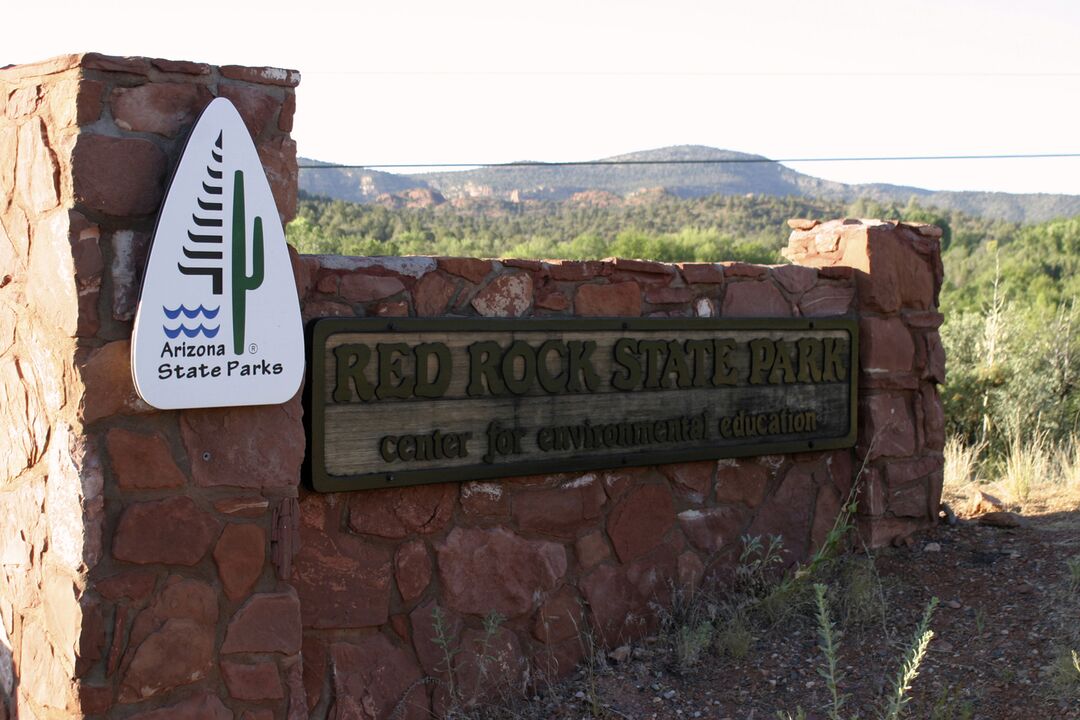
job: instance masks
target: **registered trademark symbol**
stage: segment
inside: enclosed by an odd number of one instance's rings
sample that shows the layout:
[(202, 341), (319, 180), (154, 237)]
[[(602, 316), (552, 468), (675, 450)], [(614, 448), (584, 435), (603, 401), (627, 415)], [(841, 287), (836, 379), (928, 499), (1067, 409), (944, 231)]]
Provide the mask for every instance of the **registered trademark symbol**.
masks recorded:
[(258, 347), (256, 343), (251, 343), (248, 348), (250, 354), (254, 354), (258, 352)]

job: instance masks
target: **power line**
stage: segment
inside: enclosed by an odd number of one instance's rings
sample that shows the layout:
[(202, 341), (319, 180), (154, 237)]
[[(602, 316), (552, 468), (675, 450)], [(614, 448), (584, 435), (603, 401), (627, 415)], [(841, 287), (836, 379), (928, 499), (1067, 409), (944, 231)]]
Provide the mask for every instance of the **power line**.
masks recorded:
[(579, 161), (518, 161), (503, 163), (389, 163), (358, 165), (342, 164), (300, 164), (299, 169), (307, 170), (342, 169), (352, 170), (390, 168), (400, 169), (435, 168), (504, 168), (531, 167), (636, 166), (669, 165), (759, 164), (838, 162), (942, 161), (1079, 158), (1080, 153), (1033, 153), (1027, 154), (918, 155), (908, 156), (811, 157), (781, 158), (750, 157), (732, 158), (646, 160), (601, 160)]
[(517, 70), (304, 70), (303, 76), (422, 77), (543, 77), (574, 78), (591, 77), (668, 78), (806, 78), (833, 77), (880, 78), (1065, 78), (1080, 77), (1080, 72), (1068, 71), (1015, 71), (1011, 72), (977, 71), (823, 71), (790, 72), (782, 71), (617, 71), (539, 70), (535, 71)]

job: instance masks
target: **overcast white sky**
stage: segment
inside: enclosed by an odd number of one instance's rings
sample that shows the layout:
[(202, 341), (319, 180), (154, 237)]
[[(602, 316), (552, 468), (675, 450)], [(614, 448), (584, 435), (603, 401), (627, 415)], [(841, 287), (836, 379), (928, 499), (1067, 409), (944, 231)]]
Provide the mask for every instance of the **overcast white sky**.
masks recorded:
[[(515, 160), (581, 160), (676, 144), (703, 144), (778, 158), (1013, 153), (1080, 153), (1080, 3), (1070, 0), (831, 0), (759, 0), (748, 2), (673, 0), (546, 0), (542, 2), (415, 0), (339, 3), (314, 1), (249, 3), (195, 0), (161, 5), (103, 0), (96, 2), (8, 2), (1, 15), (8, 31), (0, 48), (0, 65), (33, 61), (61, 53), (85, 51), (294, 68), (302, 73), (294, 135), (303, 156), (344, 163), (499, 162)], [(934, 189), (1080, 193), (1080, 157), (1066, 159), (856, 163), (788, 163), (797, 170), (843, 182), (888, 182)]]

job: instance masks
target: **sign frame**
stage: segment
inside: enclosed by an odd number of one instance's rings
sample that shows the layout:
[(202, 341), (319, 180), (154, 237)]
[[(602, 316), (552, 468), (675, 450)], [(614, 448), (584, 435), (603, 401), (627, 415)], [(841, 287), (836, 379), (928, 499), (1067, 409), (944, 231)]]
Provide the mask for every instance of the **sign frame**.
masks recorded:
[[(856, 317), (847, 315), (816, 318), (479, 318), (452, 317), (432, 318), (384, 318), (328, 317), (311, 320), (308, 327), (310, 359), (307, 378), (305, 423), (309, 437), (306, 466), (313, 489), (319, 492), (337, 492), (407, 486), (443, 482), (455, 482), (551, 473), (601, 470), (717, 459), (833, 450), (854, 447), (858, 432), (859, 325)], [(543, 332), (592, 331), (794, 331), (803, 330), (846, 331), (849, 335), (849, 423), (846, 435), (808, 440), (749, 443), (725, 446), (709, 446), (687, 449), (608, 453), (592, 457), (543, 459), (534, 457), (517, 462), (381, 472), (356, 475), (330, 475), (325, 464), (325, 420), (328, 403), (325, 391), (326, 342), (334, 334), (437, 332), (460, 332), (497, 333), (526, 330)]]

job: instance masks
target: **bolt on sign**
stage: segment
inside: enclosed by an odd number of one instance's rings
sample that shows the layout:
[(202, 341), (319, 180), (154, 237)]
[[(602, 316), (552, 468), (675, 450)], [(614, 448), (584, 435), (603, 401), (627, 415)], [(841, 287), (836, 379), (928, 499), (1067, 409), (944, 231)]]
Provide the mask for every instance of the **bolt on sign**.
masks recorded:
[(251, 136), (233, 104), (220, 97), (207, 106), (193, 128), (172, 179), (155, 228), (134, 325), (132, 347), (132, 371), (137, 392), (149, 405), (164, 409), (272, 404), (288, 401), (296, 392), (304, 376), (304, 340), (295, 282), (276, 205)]
[(393, 319), (326, 318), (313, 325), (310, 397), (311, 467), (315, 489), (328, 492), (460, 480), (852, 447), (856, 436), (857, 323), (851, 318), (821, 319)]

